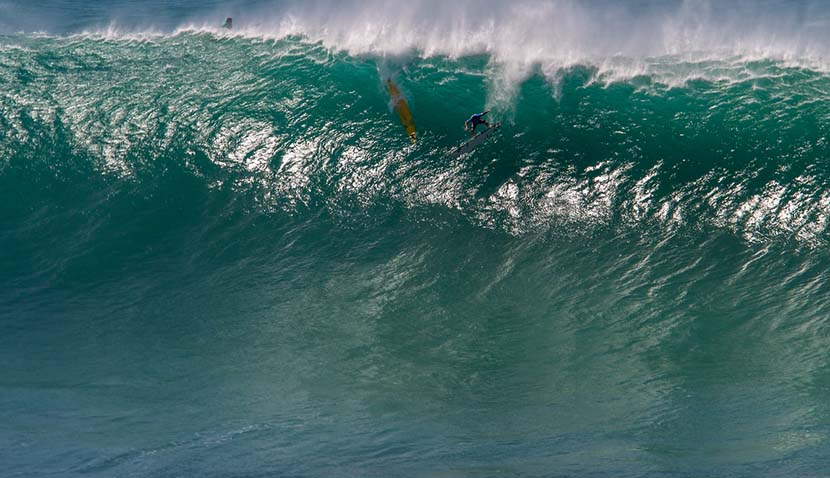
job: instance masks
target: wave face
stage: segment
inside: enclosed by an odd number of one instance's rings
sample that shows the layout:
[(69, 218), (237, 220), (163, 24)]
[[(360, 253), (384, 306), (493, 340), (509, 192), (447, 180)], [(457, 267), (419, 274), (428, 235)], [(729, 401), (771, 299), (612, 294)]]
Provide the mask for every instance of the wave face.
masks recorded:
[[(61, 21), (57, 12), (76, 7), (51, 0), (41, 19), (23, 6), (0, 3), (16, 20), (0, 24), (10, 34), (0, 37), (0, 388), (4, 475), (411, 476), (415, 475), (556, 476), (813, 476), (827, 470), (830, 412), (827, 404), (830, 186), (827, 91), (822, 5), (808, 2), (758, 4), (562, 2), (359, 3), (296, 2), (230, 6), (239, 29), (228, 32), (206, 25), (219, 7), (159, 3), (147, 11), (125, 2), (86, 4)], [(465, 139), (462, 121), (483, 108), (504, 127), (469, 156), (451, 159), (445, 154)], [(405, 95), (419, 130), (413, 145), (392, 109), (384, 82), (391, 77)], [(256, 13), (256, 21), (244, 22), (238, 12)]]

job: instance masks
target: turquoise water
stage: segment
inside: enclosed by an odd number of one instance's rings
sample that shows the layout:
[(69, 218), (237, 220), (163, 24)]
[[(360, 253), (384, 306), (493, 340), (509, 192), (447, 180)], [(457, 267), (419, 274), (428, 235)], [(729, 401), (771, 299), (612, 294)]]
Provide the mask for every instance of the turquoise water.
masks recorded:
[[(503, 50), (464, 52), (451, 45), (427, 52), (432, 40), (386, 52), (363, 38), (244, 30), (232, 34), (187, 23), (186, 14), (165, 12), (161, 29), (95, 29), (112, 9), (101, 3), (87, 29), (80, 14), (54, 33), (9, 32), (0, 38), (0, 466), (3, 476), (770, 476), (823, 476), (830, 467), (830, 359), (828, 355), (830, 182), (827, 103), (830, 81), (819, 54), (676, 51), (654, 54), (585, 55), (576, 62), (547, 56), (511, 63)], [(445, 154), (466, 138), (461, 124), (470, 113), (487, 108), (505, 126), (471, 155), (451, 160)], [(383, 81), (392, 76), (408, 100), (420, 135), (413, 146), (392, 110)], [(783, 45), (780, 33), (766, 47)]]

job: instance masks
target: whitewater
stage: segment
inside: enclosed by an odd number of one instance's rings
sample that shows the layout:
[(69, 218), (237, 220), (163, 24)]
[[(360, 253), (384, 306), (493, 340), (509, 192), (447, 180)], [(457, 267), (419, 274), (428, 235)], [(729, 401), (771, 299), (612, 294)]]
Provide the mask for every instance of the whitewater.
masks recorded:
[[(0, 424), (0, 473), (4, 476), (821, 476), (830, 468), (829, 327), (830, 158), (830, 8), (821, 1), (588, 1), (286, 1), (186, 2), (129, 0), (0, 2)], [(463, 121), (483, 109), (503, 127), (470, 154), (455, 159), (447, 154), (468, 138)], [(412, 144), (384, 84), (391, 78), (408, 102), (419, 134)], [(233, 16), (233, 30), (219, 27)]]

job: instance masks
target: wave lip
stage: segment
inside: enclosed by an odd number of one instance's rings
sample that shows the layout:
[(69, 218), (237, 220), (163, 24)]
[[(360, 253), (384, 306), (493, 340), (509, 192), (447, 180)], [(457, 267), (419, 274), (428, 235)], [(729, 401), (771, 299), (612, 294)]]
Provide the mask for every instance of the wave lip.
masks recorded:
[[(14, 7), (6, 5), (10, 18), (28, 24), (44, 23), (28, 31), (51, 31), (56, 34), (87, 32), (110, 38), (122, 36), (148, 37), (185, 31), (200, 31), (268, 39), (302, 36), (332, 49), (357, 54), (401, 55), (414, 51), (425, 57), (444, 56), (452, 58), (486, 53), (498, 61), (529, 64), (576, 63), (618, 56), (636, 58), (709, 52), (786, 60), (826, 61), (830, 46), (830, 8), (825, 2), (801, 0), (795, 2), (730, 0), (718, 2), (701, 0), (615, 2), (600, 0), (577, 2), (570, 0), (520, 0), (507, 4), (493, 0), (461, 0), (453, 3), (434, 0), (409, 1), (349, 0), (274, 1), (247, 7), (233, 6), (221, 10), (217, 7), (162, 2), (152, 11), (136, 11), (119, 0), (78, 8), (75, 13), (65, 5), (50, 5), (48, 0), (40, 17), (22, 7), (16, 15)], [(220, 28), (225, 16), (235, 16), (234, 31)], [(60, 17), (70, 22), (61, 28), (50, 29)]]

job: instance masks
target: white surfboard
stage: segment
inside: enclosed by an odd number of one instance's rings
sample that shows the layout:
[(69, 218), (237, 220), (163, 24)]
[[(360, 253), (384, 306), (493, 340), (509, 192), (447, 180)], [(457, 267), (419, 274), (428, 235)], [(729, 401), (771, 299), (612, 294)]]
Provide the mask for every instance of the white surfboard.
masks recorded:
[(449, 153), (448, 156), (454, 158), (470, 152), (477, 146), (485, 141), (487, 137), (491, 135), (496, 130), (501, 126), (501, 122), (497, 122), (488, 128), (474, 136), (474, 137)]

